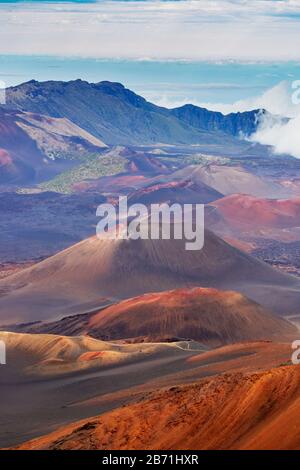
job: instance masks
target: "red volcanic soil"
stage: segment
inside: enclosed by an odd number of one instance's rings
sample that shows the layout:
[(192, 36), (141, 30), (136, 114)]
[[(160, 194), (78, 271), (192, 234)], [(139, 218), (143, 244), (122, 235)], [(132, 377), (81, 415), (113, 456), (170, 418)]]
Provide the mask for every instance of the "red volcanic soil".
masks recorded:
[(168, 173), (167, 167), (158, 159), (150, 154), (138, 151), (139, 152), (135, 152), (129, 149), (123, 149), (122, 154), (125, 158), (129, 158), (130, 162), (129, 163), (129, 171), (134, 173), (137, 172), (142, 172), (154, 175), (159, 174)]
[(300, 225), (300, 198), (296, 198), (287, 200), (265, 199), (261, 199), (242, 194), (237, 194), (217, 200), (209, 205), (217, 209), (218, 213), (226, 222), (232, 228), (243, 229), (278, 228), (296, 227)]
[(245, 340), (270, 338), (275, 335), (292, 333), (296, 329), (291, 324), (272, 315), (258, 304), (248, 299), (239, 293), (230, 291), (223, 291), (207, 288), (194, 288), (190, 289), (181, 289), (159, 293), (146, 294), (142, 296), (127, 300), (107, 308), (90, 317), (86, 331), (92, 336), (106, 340), (119, 339), (129, 339), (151, 341), (162, 341), (169, 338), (192, 339), (207, 344), (216, 346)]
[(154, 184), (136, 191), (131, 195), (129, 195), (129, 201), (132, 203), (141, 203), (146, 204), (161, 203), (165, 202), (186, 204), (201, 203), (205, 204), (209, 202), (214, 201), (222, 197), (222, 194), (212, 188), (201, 182), (195, 183), (189, 180), (184, 180), (182, 181), (173, 181)]
[(128, 405), (94, 418), (90, 418), (62, 428), (48, 435), (28, 442), (16, 448), (34, 450), (46, 449), (51, 450), (96, 450), (179, 449), (300, 449), (300, 429), (299, 425), (300, 403), (300, 368), (296, 366), (274, 368), (265, 372), (248, 374), (238, 373), (225, 374), (214, 378), (202, 380), (190, 385), (172, 387), (152, 394), (147, 398), (135, 404)]
[(103, 357), (103, 356), (108, 353), (105, 351), (97, 351), (93, 352), (87, 352), (82, 354), (78, 359), (78, 361), (84, 361), (82, 362), (90, 361)]

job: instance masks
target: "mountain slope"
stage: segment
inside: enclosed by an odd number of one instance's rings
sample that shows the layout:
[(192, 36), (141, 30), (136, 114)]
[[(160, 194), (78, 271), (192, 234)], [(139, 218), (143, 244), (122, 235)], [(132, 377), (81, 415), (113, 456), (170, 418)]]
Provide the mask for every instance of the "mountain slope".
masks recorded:
[[(218, 124), (219, 120), (213, 118), (215, 122), (214, 126), (207, 125), (207, 117), (201, 122), (197, 121), (197, 128), (177, 116), (175, 112), (155, 105), (125, 88), (122, 84), (109, 82), (91, 83), (80, 80), (65, 82), (50, 81), (41, 83), (33, 80), (15, 87), (7, 88), (7, 106), (16, 109), (38, 113), (56, 117), (65, 117), (110, 145), (123, 144), (146, 144), (152, 143), (193, 144), (197, 143), (208, 144), (232, 144), (243, 147), (243, 143), (234, 138), (237, 128), (243, 128), (242, 115), (236, 115), (235, 119), (241, 124), (235, 125), (233, 129)], [(245, 121), (248, 132), (249, 127), (247, 114)], [(218, 113), (206, 111), (210, 116), (214, 116)], [(224, 131), (228, 131), (227, 135)]]
[(274, 449), (300, 449), (299, 415), (300, 411), (300, 369), (296, 366), (275, 368), (265, 372), (249, 374), (238, 373), (226, 374), (209, 379), (203, 380), (191, 385), (179, 386), (159, 391), (140, 401), (93, 418), (87, 419), (61, 428), (50, 434), (23, 444), (18, 449), (36, 450), (40, 449), (71, 450), (80, 449), (101, 450), (174, 449), (172, 450), (187, 449), (255, 449), (259, 450)]
[(220, 291), (213, 289), (194, 288), (192, 289), (182, 289), (159, 293), (146, 294), (142, 296), (127, 300), (107, 308), (89, 317), (87, 332), (94, 337), (110, 340), (131, 338), (140, 341), (162, 341), (167, 338), (192, 339), (214, 347), (240, 341), (270, 338), (274, 335), (296, 332), (296, 328), (284, 320), (275, 317), (260, 306), (238, 293), (229, 291)]
[(115, 240), (90, 238), (28, 269), (0, 281), (0, 324), (5, 324), (38, 320), (55, 320), (64, 316), (90, 311), (108, 303), (107, 299), (124, 299), (145, 293), (190, 286), (208, 286), (240, 291), (263, 305), (283, 314), (298, 312), (300, 303), (299, 280), (282, 274), (276, 270), (227, 244), (210, 232), (206, 231), (204, 248), (199, 251), (186, 251), (185, 240)]
[(177, 171), (173, 175), (174, 178), (183, 178), (188, 179), (196, 183), (199, 182), (208, 186), (225, 195), (229, 195), (239, 193), (248, 194), (257, 197), (280, 197), (282, 190), (280, 186), (265, 178), (255, 175), (241, 166), (207, 164), (209, 165), (192, 165)]
[(129, 340), (134, 343), (147, 341), (156, 342), (182, 340), (194, 340), (210, 347), (214, 347), (239, 341), (259, 339), (282, 338), (296, 333), (296, 327), (286, 321), (274, 316), (260, 305), (233, 291), (221, 291), (216, 289), (195, 287), (147, 294), (116, 303), (95, 313), (80, 314), (64, 318), (55, 322), (41, 322), (19, 325), (12, 327), (14, 331), (22, 333), (41, 333), (71, 336), (86, 335), (104, 340)]
[(65, 118), (52, 118), (42, 115), (17, 111), (10, 111), (0, 108), (0, 184), (14, 183), (19, 184), (35, 183), (52, 177), (68, 168), (72, 167), (87, 155), (103, 151), (106, 146), (98, 139)]
[(243, 194), (234, 194), (212, 202), (206, 207), (206, 223), (209, 228), (226, 240), (234, 240), (245, 245), (246, 250), (265, 260), (273, 265), (277, 265), (283, 270), (297, 273), (297, 267), (299, 263), (300, 218), (300, 198), (286, 199), (279, 200), (275, 199), (257, 198)]
[(188, 180), (184, 180), (180, 181), (174, 181), (162, 183), (152, 184), (140, 189), (136, 190), (128, 196), (128, 200), (131, 204), (140, 203), (147, 205), (158, 203), (165, 203), (172, 204), (176, 203), (185, 204), (206, 204), (222, 197), (221, 193), (200, 182), (195, 183)]
[[(100, 155), (94, 154), (84, 159), (84, 161), (75, 167), (60, 174), (55, 178), (40, 185), (44, 189), (54, 191), (67, 193), (74, 192), (87, 192), (91, 191), (95, 192), (106, 193), (108, 188), (104, 181), (111, 176), (119, 174), (116, 181), (123, 178), (128, 179), (132, 176), (137, 175), (146, 181), (146, 177), (150, 177), (156, 175), (157, 173), (162, 175), (168, 171), (166, 167), (159, 160), (148, 154), (141, 151), (137, 151), (121, 146), (111, 148)], [(115, 192), (119, 195), (119, 190), (114, 177), (112, 180), (112, 186)]]
[(235, 194), (215, 201), (210, 204), (232, 229), (238, 229), (246, 231), (254, 231), (260, 229), (286, 229), (300, 226), (300, 198), (284, 200), (256, 198), (245, 194)]

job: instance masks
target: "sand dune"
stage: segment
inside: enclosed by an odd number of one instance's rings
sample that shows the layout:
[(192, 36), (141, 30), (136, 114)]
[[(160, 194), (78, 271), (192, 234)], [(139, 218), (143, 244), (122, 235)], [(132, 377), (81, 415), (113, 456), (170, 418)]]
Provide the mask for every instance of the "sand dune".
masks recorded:
[(299, 280), (281, 273), (229, 245), (210, 232), (206, 231), (204, 249), (195, 252), (185, 250), (185, 240), (113, 240), (90, 238), (28, 269), (0, 281), (0, 324), (6, 325), (18, 322), (29, 322), (35, 320), (56, 320), (65, 316), (95, 310), (112, 300), (128, 298), (148, 292), (160, 291), (189, 286), (209, 286), (240, 291), (262, 304), (282, 314), (292, 313), (298, 315), (300, 303)]
[(182, 344), (146, 344), (123, 344), (100, 341), (87, 336), (67, 337), (55, 335), (32, 334), (20, 334), (8, 332), (0, 332), (0, 340), (5, 341), (8, 367), (1, 374), (1, 382), (5, 383), (11, 379), (23, 380), (35, 376), (40, 378), (45, 377), (56, 377), (64, 374), (85, 372), (90, 369), (98, 369), (134, 362), (138, 362), (157, 355), (164, 355)]
[(266, 372), (253, 374), (226, 374), (187, 386), (175, 387), (155, 393), (149, 398), (141, 402), (121, 408), (109, 413), (64, 427), (48, 435), (23, 444), (18, 449), (133, 449), (296, 449), (300, 448), (299, 414), (300, 410), (300, 367), (290, 366), (270, 370)]

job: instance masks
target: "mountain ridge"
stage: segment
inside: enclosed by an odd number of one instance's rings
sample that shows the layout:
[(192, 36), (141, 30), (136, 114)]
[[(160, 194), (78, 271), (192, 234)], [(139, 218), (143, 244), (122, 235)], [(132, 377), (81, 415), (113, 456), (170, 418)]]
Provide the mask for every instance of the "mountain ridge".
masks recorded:
[(171, 110), (172, 114), (196, 128), (203, 127), (208, 130), (212, 130), (215, 129), (237, 137), (242, 136), (248, 137), (256, 131), (260, 118), (267, 112), (262, 109), (255, 109), (251, 111), (232, 113), (225, 115), (220, 112), (211, 111), (206, 108), (196, 106), (192, 104), (186, 104), (181, 107), (175, 108)]
[(6, 107), (20, 110), (40, 113), (55, 117), (66, 117), (96, 137), (102, 139), (107, 145), (151, 143), (158, 142), (179, 144), (214, 143), (223, 139), (224, 143), (235, 141), (241, 133), (248, 135), (256, 130), (258, 115), (262, 112), (257, 110), (225, 116), (221, 114), (191, 105), (187, 105), (181, 108), (169, 109), (158, 106), (148, 101), (119, 83), (106, 81), (91, 83), (80, 80), (73, 80), (68, 82), (58, 81), (52, 81), (40, 82), (33, 80), (6, 89), (7, 102)]

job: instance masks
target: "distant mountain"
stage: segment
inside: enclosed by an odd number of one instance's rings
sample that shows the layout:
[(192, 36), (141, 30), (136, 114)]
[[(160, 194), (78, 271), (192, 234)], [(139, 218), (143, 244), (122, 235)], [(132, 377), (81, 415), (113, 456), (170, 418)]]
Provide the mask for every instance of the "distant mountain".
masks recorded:
[(205, 108), (198, 107), (191, 104), (188, 104), (181, 107), (171, 110), (172, 114), (196, 129), (205, 129), (209, 131), (222, 131), (227, 134), (235, 136), (249, 136), (255, 132), (259, 123), (259, 118), (266, 112), (259, 109), (247, 112), (239, 113), (233, 113), (225, 115), (219, 112), (214, 112), (210, 111)]
[(34, 183), (48, 179), (80, 162), (82, 158), (93, 153), (101, 153), (106, 145), (101, 141), (65, 118), (54, 118), (38, 114), (19, 111), (10, 111), (0, 107), (0, 184), (6, 184), (10, 183), (23, 184)]
[(234, 114), (227, 116), (190, 105), (185, 107), (171, 110), (154, 105), (135, 93), (125, 88), (122, 84), (105, 81), (98, 83), (90, 83), (80, 80), (65, 82), (56, 81), (40, 82), (32, 81), (7, 89), (7, 106), (14, 109), (49, 115), (57, 118), (61, 117), (67, 118), (109, 145), (123, 144), (127, 145), (134, 144), (166, 143), (173, 144), (227, 144), (232, 143), (232, 138), (242, 133), (248, 135), (256, 129), (259, 111)]

